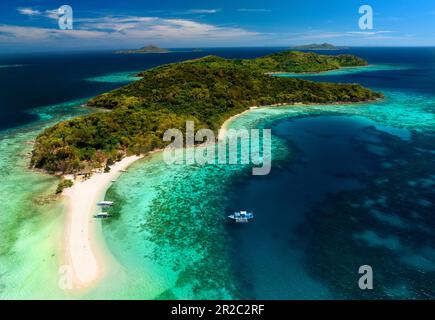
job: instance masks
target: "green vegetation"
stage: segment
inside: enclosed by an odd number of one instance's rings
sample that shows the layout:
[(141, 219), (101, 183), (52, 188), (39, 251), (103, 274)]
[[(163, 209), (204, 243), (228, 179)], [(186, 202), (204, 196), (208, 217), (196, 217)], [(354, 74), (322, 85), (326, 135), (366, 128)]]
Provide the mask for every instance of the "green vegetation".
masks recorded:
[(167, 49), (161, 48), (157, 46), (153, 45), (147, 45), (149, 46), (145, 46), (139, 49), (123, 50), (119, 50), (114, 52), (114, 53), (119, 54), (132, 54), (137, 53), (141, 54), (152, 53), (166, 53), (171, 52)]
[(59, 183), (56, 190), (56, 194), (58, 194), (62, 193), (65, 188), (69, 188), (73, 186), (73, 181), (72, 181), (68, 179), (62, 179)]
[[(355, 84), (342, 84), (318, 83), (292, 78), (280, 78), (266, 75), (264, 71), (269, 71), (262, 62), (265, 60), (279, 62), (275, 67), (295, 65), (284, 58), (300, 57), (299, 53), (287, 52), (253, 60), (228, 60), (214, 56), (210, 56), (195, 60), (161, 66), (141, 73), (142, 79), (111, 92), (100, 95), (90, 100), (87, 105), (111, 110), (81, 117), (59, 123), (40, 134), (36, 141), (31, 161), (32, 166), (52, 172), (70, 173), (89, 172), (94, 168), (101, 168), (127, 155), (144, 153), (166, 145), (162, 138), (165, 131), (170, 128), (177, 128), (184, 131), (186, 120), (194, 121), (196, 129), (207, 127), (217, 131), (226, 119), (253, 106), (273, 105), (272, 104), (356, 102), (378, 99), (383, 96)], [(312, 68), (318, 59), (322, 63), (326, 61), (322, 56), (308, 54), (303, 61), (307, 61), (306, 68)], [(348, 58), (340, 57), (333, 61), (348, 61)], [(314, 57), (314, 62), (308, 64), (310, 57)]]
[(139, 154), (147, 152), (164, 145), (162, 138), (164, 131), (169, 128), (175, 128), (184, 129), (186, 119), (166, 110), (149, 110), (137, 108), (120, 108), (111, 112), (98, 113), (62, 122), (46, 130), (37, 138), (31, 162), (33, 166), (52, 172), (72, 173), (79, 172), (89, 172), (94, 168), (98, 168), (108, 163), (120, 160), (125, 156), (131, 154)]
[(334, 70), (344, 67), (349, 67), (364, 66), (368, 65), (367, 61), (358, 57), (351, 55), (338, 55), (334, 56), (328, 55), (321, 55), (314, 53), (309, 53), (294, 51), (286, 51), (251, 60), (241, 60), (245, 65), (263, 72), (290, 72), (294, 73), (315, 72), (320, 72)]
[(292, 49), (297, 50), (338, 50), (342, 48), (340, 48), (328, 43), (325, 43), (321, 44), (312, 44), (297, 46), (292, 47)]

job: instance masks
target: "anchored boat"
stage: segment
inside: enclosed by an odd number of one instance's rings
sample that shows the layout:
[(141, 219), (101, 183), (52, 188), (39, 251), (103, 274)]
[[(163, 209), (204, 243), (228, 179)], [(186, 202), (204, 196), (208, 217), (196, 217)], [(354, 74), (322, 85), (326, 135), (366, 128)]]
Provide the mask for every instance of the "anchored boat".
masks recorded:
[(100, 212), (102, 213), (99, 213), (95, 215), (94, 214), (94, 218), (99, 219), (106, 219), (111, 217), (111, 215), (110, 214), (105, 212)]
[(229, 216), (228, 217), (233, 220), (237, 223), (247, 223), (254, 218), (254, 214), (253, 213), (249, 213), (246, 211), (241, 211), (237, 212), (233, 212), (235, 213)]
[(100, 201), (102, 202), (98, 202), (97, 205), (97, 206), (108, 207), (112, 206), (115, 203), (112, 201)]

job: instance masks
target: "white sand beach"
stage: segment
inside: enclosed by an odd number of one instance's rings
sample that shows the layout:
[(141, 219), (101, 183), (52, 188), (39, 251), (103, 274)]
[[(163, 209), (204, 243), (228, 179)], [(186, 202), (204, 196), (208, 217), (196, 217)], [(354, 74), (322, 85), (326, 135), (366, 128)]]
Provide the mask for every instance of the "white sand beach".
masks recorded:
[(250, 107), (250, 109), (244, 111), (229, 118), (224, 122), (219, 130), (218, 135), (218, 141), (220, 141), (224, 140), (225, 137), (228, 130), (228, 128), (229, 124), (237, 118), (250, 111), (253, 109), (257, 109), (259, 107), (254, 106), (252, 107)]
[[(113, 181), (127, 168), (133, 163), (143, 156), (129, 156), (114, 164), (109, 173), (94, 173), (89, 179), (82, 181), (75, 181), (73, 187), (64, 190), (63, 195), (65, 196), (68, 208), (68, 216), (66, 226), (65, 251), (65, 265), (71, 268), (72, 274), (73, 289), (83, 289), (90, 288), (103, 278), (109, 268), (115, 267), (116, 261), (111, 255), (105, 244), (101, 228), (101, 222), (93, 217), (99, 210), (96, 205), (99, 201), (103, 200), (105, 193)], [(251, 107), (251, 108), (226, 120), (219, 131), (218, 139), (221, 141), (226, 136), (227, 128), (231, 121), (257, 107)], [(162, 151), (162, 149), (151, 151), (149, 154)]]
[(75, 182), (73, 187), (64, 190), (63, 194), (66, 198), (68, 207), (68, 215), (66, 227), (65, 250), (65, 265), (69, 267), (72, 272), (72, 283), (74, 289), (83, 289), (89, 287), (104, 276), (106, 265), (110, 260), (110, 254), (105, 247), (105, 245), (97, 240), (103, 238), (97, 234), (101, 232), (101, 222), (93, 218), (93, 215), (99, 211), (96, 205), (98, 201), (103, 200), (105, 193), (112, 181), (120, 175), (122, 171), (129, 167), (132, 163), (141, 158), (140, 156), (129, 156), (111, 166), (110, 172), (106, 173), (95, 173), (87, 180)]
[[(65, 265), (71, 268), (72, 274), (73, 289), (85, 289), (93, 286), (104, 277), (108, 270), (116, 267), (116, 259), (112, 257), (110, 252), (106, 246), (102, 233), (101, 226), (101, 222), (92, 216), (100, 211), (95, 204), (104, 199), (105, 193), (113, 181), (128, 167), (143, 156), (129, 156), (112, 165), (109, 173), (96, 172), (89, 179), (82, 181), (75, 181), (73, 187), (64, 190), (63, 195), (65, 196), (68, 209), (68, 217), (66, 225), (65, 250)], [(224, 122), (219, 131), (218, 140), (221, 141), (225, 138), (229, 124), (237, 118), (253, 109), (260, 108), (257, 106), (252, 106), (247, 110), (231, 117)], [(163, 151), (161, 148), (148, 153), (149, 154)], [(281, 106), (287, 104), (277, 104), (271, 106)]]

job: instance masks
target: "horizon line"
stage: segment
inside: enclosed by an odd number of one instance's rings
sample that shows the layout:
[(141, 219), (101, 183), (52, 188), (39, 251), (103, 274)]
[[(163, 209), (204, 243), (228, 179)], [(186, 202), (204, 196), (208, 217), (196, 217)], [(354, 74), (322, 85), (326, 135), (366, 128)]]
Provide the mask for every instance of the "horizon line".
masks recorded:
[[(35, 53), (39, 54), (44, 53), (61, 53), (72, 52), (76, 53), (93, 52), (107, 52), (112, 51), (133, 49), (135, 48), (111, 48), (100, 49), (96, 48), (80, 49), (73, 48), (69, 49), (54, 49), (34, 51), (23, 50), (15, 51), (1, 52), (0, 56), (4, 55), (17, 54), (30, 54)], [(185, 47), (160, 47), (163, 49), (175, 50), (176, 49), (249, 49), (249, 48), (253, 49), (257, 48), (266, 49), (294, 49), (292, 46), (203, 46), (205, 47), (197, 46), (187, 46)], [(433, 45), (413, 45), (401, 46), (389, 45), (379, 46), (375, 45), (371, 46), (338, 45), (336, 50), (331, 49), (329, 50), (318, 50), (314, 49), (312, 50), (296, 49), (294, 51), (337, 51), (344, 50), (352, 48), (435, 48), (435, 44)], [(163, 54), (178, 53), (176, 52), (169, 52), (165, 53), (146, 53), (149, 54)], [(297, 46), (302, 46), (300, 45), (294, 45)]]

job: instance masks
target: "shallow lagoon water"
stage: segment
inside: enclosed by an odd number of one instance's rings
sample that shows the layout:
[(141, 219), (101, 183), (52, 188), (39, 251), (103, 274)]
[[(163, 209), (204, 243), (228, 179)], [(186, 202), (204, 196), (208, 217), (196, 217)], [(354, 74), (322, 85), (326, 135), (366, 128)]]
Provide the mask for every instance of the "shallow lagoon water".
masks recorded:
[(87, 78), (86, 77), (86, 81), (94, 82), (111, 83), (126, 83), (137, 80), (141, 79), (141, 77), (137, 76), (138, 73), (142, 71), (143, 70), (139, 70), (135, 72), (133, 71), (114, 73), (106, 74), (104, 75)]
[[(387, 95), (385, 101), (368, 104), (271, 108), (257, 109), (240, 117), (230, 125), (235, 128), (273, 128), (273, 165), (271, 176), (259, 178), (250, 176), (250, 168), (241, 166), (166, 166), (158, 153), (134, 164), (107, 193), (107, 198), (116, 200), (118, 204), (113, 210), (117, 217), (104, 224), (104, 232), (109, 248), (122, 266), (83, 298), (266, 298), (429, 298), (434, 296), (434, 248), (433, 217), (435, 174), (434, 156), (435, 102), (430, 71), (400, 69), (330, 76), (318, 80), (360, 82)], [(0, 296), (7, 298), (71, 298), (58, 288), (59, 246), (62, 235), (63, 203), (50, 200), (57, 182), (54, 178), (26, 170), (31, 140), (47, 125), (90, 110), (71, 107), (83, 103), (78, 102), (30, 110), (39, 121), (25, 126), (1, 132), (1, 213)], [(364, 293), (356, 287), (358, 266), (368, 263), (374, 267), (376, 292)], [(245, 226), (235, 226), (228, 223), (225, 216), (238, 209), (255, 210), (257, 223)], [(125, 79), (117, 71), (114, 75), (101, 72), (97, 82)], [(424, 75), (424, 84), (414, 81)], [(329, 162), (317, 161), (327, 155)], [(330, 148), (341, 152), (331, 153)]]
[[(274, 164), (271, 175), (264, 177), (252, 177), (246, 168), (239, 166), (167, 166), (158, 155), (138, 163), (109, 190), (107, 198), (121, 199), (122, 205), (115, 209), (120, 217), (105, 225), (104, 233), (119, 260), (132, 268), (136, 274), (144, 274), (158, 282), (159, 293), (132, 286), (125, 296), (164, 298), (229, 298), (290, 299), (361, 298), (356, 290), (347, 291), (342, 288), (355, 288), (358, 276), (355, 262), (361, 259), (351, 251), (338, 268), (345, 276), (322, 277), (315, 266), (323, 267), (320, 257), (335, 250), (337, 254), (327, 258), (336, 262), (343, 258), (340, 254), (341, 243), (335, 242), (327, 249), (318, 246), (319, 235), (312, 235), (311, 227), (321, 228), (326, 235), (335, 233), (340, 224), (334, 224), (336, 214), (340, 217), (340, 211), (333, 208), (337, 197), (348, 192), (367, 196), (367, 177), (375, 176), (378, 181), (387, 178), (377, 175), (381, 166), (390, 161), (394, 169), (396, 158), (391, 158), (390, 139), (403, 147), (413, 143), (414, 135), (425, 134), (435, 127), (434, 101), (425, 96), (403, 94), (398, 92), (386, 92), (388, 100), (371, 104), (266, 108), (255, 109), (232, 122), (231, 128), (272, 128)], [(360, 234), (350, 229), (346, 240), (367, 248), (387, 250), (399, 242), (396, 238), (362, 230)], [(232, 210), (253, 209), (257, 217), (253, 224), (245, 226), (233, 226), (225, 218)], [(372, 213), (370, 217), (378, 222), (381, 229), (385, 227), (398, 228), (403, 218), (392, 213), (384, 206), (385, 213)], [(427, 266), (426, 257), (406, 247), (404, 262), (407, 266), (419, 264)], [(316, 209), (322, 203), (334, 210), (328, 221), (317, 221)], [(396, 283), (384, 287), (377, 297), (385, 298), (395, 290)], [(422, 297), (413, 293), (412, 282), (403, 281), (408, 289), (404, 297)], [(420, 221), (416, 230), (430, 226), (430, 221)], [(385, 277), (394, 277), (394, 272), (382, 268)], [(347, 286), (333, 284), (341, 279)], [(326, 275), (334, 274), (332, 265), (330, 272), (323, 270)], [(390, 203), (391, 211), (396, 207)]]
[(403, 70), (410, 69), (410, 66), (389, 64), (378, 64), (380, 65), (374, 64), (376, 65), (371, 65), (359, 67), (347, 67), (336, 70), (326, 71), (327, 72), (313, 73), (308, 72), (306, 73), (280, 73), (273, 75), (279, 77), (294, 77), (298, 78), (305, 77), (313, 77), (332, 76), (349, 75), (359, 73), (373, 72), (384, 71)]
[(63, 235), (64, 210), (63, 203), (53, 196), (58, 182), (58, 178), (28, 170), (32, 142), (42, 129), (64, 119), (91, 112), (91, 110), (80, 107), (84, 100), (78, 100), (67, 103), (40, 108), (32, 110), (41, 120), (15, 129), (4, 130), (0, 134), (0, 211), (0, 298), (15, 299), (56, 298), (66, 297), (64, 293), (58, 286), (58, 275)]

